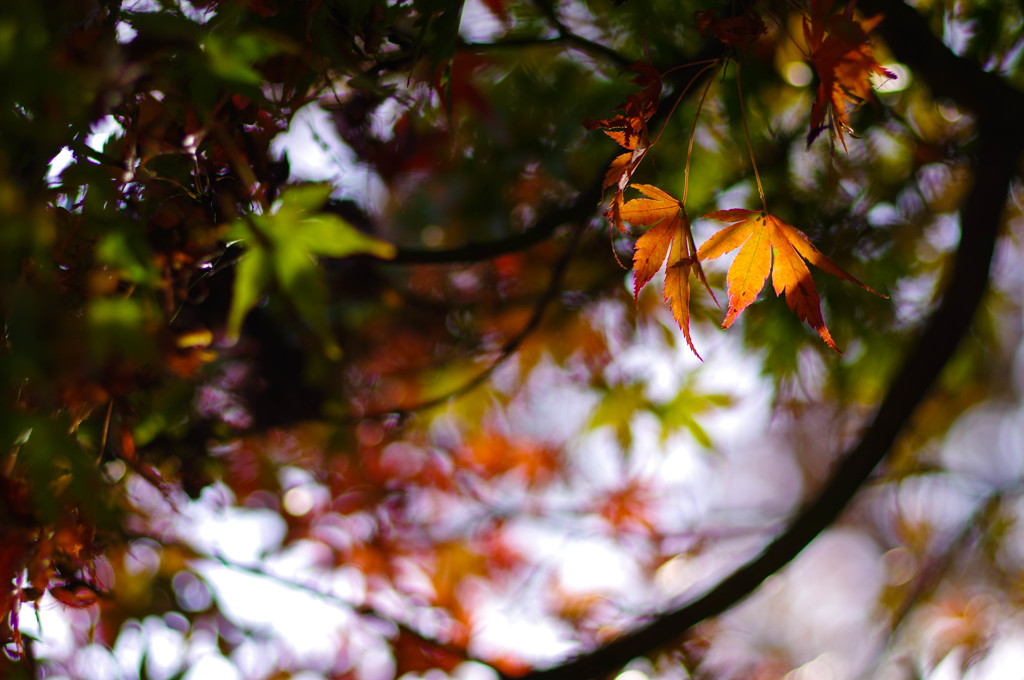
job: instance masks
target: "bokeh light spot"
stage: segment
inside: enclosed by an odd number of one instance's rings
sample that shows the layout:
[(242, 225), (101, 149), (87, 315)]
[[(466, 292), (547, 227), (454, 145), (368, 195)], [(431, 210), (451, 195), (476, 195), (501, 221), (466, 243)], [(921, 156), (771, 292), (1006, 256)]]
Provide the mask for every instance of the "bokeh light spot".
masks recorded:
[(802, 61), (790, 62), (786, 67), (784, 75), (787, 81), (792, 85), (796, 87), (805, 87), (811, 83), (813, 75), (809, 66)]
[(292, 516), (300, 517), (310, 512), (314, 508), (315, 499), (307, 488), (300, 486), (291, 489), (286, 492), (282, 501), (284, 509)]
[(883, 93), (889, 93), (898, 92), (907, 89), (910, 85), (912, 80), (910, 72), (904, 65), (897, 63), (890, 63), (882, 65), (886, 70), (894, 74), (894, 78), (877, 75), (873, 76), (873, 85), (876, 91)]
[(649, 680), (648, 676), (639, 670), (631, 669), (625, 671), (617, 676), (615, 680)]

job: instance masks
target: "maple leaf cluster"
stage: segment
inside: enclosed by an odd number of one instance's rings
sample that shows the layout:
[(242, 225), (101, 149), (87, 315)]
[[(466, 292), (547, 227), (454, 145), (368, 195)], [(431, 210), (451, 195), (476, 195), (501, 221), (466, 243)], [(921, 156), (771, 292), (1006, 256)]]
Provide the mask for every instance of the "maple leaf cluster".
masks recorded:
[(689, 333), (689, 276), (692, 269), (714, 298), (701, 268), (689, 221), (682, 203), (669, 194), (651, 185), (634, 185), (649, 198), (634, 199), (624, 204), (621, 210), (622, 218), (634, 225), (649, 227), (648, 231), (639, 237), (636, 243), (633, 263), (634, 269), (634, 294), (637, 299), (640, 291), (661, 268), (667, 257), (664, 296), (692, 351), (699, 357)]
[[(701, 260), (715, 259), (734, 250), (739, 250), (727, 274), (729, 304), (722, 328), (729, 328), (741, 312), (755, 300), (770, 274), (776, 295), (782, 296), (801, 321), (810, 325), (830, 348), (841, 353), (824, 322), (819, 297), (807, 264), (879, 294), (847, 273), (817, 249), (803, 232), (768, 212), (766, 201), (762, 210), (734, 209), (712, 212), (702, 217), (730, 223), (698, 248), (694, 242), (690, 221), (685, 208), (686, 190), (681, 200), (651, 184), (631, 184), (632, 177), (653, 143), (647, 125), (656, 112), (661, 92), (661, 73), (651, 64), (639, 61), (630, 67), (637, 75), (631, 80), (642, 88), (617, 108), (621, 113), (609, 119), (584, 121), (587, 129), (600, 129), (628, 151), (613, 159), (603, 179), (603, 191), (615, 188), (606, 215), (612, 227), (627, 234), (626, 223), (648, 229), (635, 241), (633, 261), (635, 299), (664, 264), (665, 272), (664, 297), (691, 350), (700, 358), (689, 333), (689, 278), (692, 271), (718, 304), (701, 267)], [(819, 84), (810, 117), (809, 145), (825, 128), (845, 147), (845, 134), (851, 131), (849, 116), (854, 107), (872, 96), (871, 76), (895, 77), (875, 59), (866, 37), (883, 18), (879, 15), (866, 20), (855, 19), (852, 0), (838, 13), (828, 14), (832, 3), (827, 0), (811, 0), (803, 24), (808, 59), (818, 76)], [(734, 53), (768, 32), (763, 20), (752, 8), (740, 15), (720, 18), (714, 11), (696, 12), (695, 21), (700, 35), (717, 39)], [(625, 200), (625, 190), (631, 186), (645, 197)], [(733, 59), (727, 55), (716, 62), (716, 74)], [(763, 202), (765, 197), (754, 165), (754, 173)]]
[(624, 201), (623, 193), (630, 183), (630, 179), (650, 147), (647, 123), (657, 110), (662, 88), (660, 72), (651, 65), (644, 62), (636, 62), (630, 68), (638, 74), (632, 81), (642, 88), (641, 92), (630, 95), (624, 104), (618, 106), (622, 113), (611, 118), (599, 120), (585, 120), (584, 126), (592, 130), (600, 129), (628, 151), (612, 161), (604, 177), (602, 188), (603, 192), (612, 187), (616, 189), (607, 215), (614, 226), (625, 234), (626, 230), (621, 212)]
[(852, 133), (848, 115), (857, 105), (872, 98), (872, 76), (896, 77), (876, 60), (867, 39), (868, 34), (884, 19), (879, 15), (860, 21), (853, 17), (854, 3), (850, 1), (841, 13), (826, 16), (828, 6), (832, 4), (829, 0), (810, 0), (810, 16), (804, 15), (803, 31), (809, 54), (809, 59), (819, 79), (816, 98), (812, 108), (810, 126), (807, 141), (809, 146), (825, 128), (829, 128), (832, 138), (839, 140), (845, 149), (845, 133)]

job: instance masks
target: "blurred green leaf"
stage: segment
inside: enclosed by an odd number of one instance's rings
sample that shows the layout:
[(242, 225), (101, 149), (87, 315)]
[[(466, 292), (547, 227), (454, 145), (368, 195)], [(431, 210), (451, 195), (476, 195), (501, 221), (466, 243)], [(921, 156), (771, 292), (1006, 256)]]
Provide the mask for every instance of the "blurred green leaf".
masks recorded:
[(272, 280), (277, 282), (281, 293), (289, 300), (301, 318), (322, 342), (325, 353), (333, 360), (340, 358), (341, 350), (333, 336), (328, 315), (327, 292), (316, 256), (342, 257), (358, 254), (367, 254), (383, 258), (393, 257), (395, 251), (392, 245), (363, 234), (334, 214), (314, 212), (329, 199), (331, 187), (321, 184), (307, 184), (287, 189), (272, 214), (238, 221), (231, 227), (230, 235), (247, 243), (248, 253), (239, 266), (235, 284), (235, 291), (228, 323), (228, 338), (236, 341), (246, 315), (269, 289)]
[(89, 302), (86, 317), (89, 342), (94, 356), (100, 361), (128, 357), (140, 361), (149, 360), (155, 356), (155, 346), (146, 326), (149, 320), (147, 312), (142, 302), (133, 298), (106, 297)]
[(250, 85), (258, 85), (263, 81), (263, 77), (253, 66), (259, 62), (279, 52), (282, 48), (277, 41), (256, 33), (249, 33), (225, 37), (212, 33), (207, 36), (203, 45), (213, 73), (227, 80)]
[(266, 293), (272, 279), (273, 261), (265, 248), (258, 245), (251, 246), (237, 265), (231, 304), (227, 319), (226, 336), (227, 342), (235, 342), (239, 338), (243, 321), (251, 309), (256, 306)]

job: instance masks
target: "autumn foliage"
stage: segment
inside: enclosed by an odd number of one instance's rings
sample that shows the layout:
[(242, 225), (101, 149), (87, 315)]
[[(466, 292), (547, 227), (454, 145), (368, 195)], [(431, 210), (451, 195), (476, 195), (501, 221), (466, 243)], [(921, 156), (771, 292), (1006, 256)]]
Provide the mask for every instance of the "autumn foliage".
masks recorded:
[[(486, 665), (501, 677), (613, 677), (625, 666), (651, 677), (812, 677), (830, 659), (788, 620), (751, 635), (728, 610), (825, 532), (861, 486), (875, 485), (843, 527), (866, 564), (863, 629), (836, 634), (847, 643), (884, 638), (931, 670), (944, 658), (915, 634), (979, 659), (998, 635), (999, 604), (1024, 581), (1024, 560), (1009, 545), (1020, 515), (1019, 490), (1003, 470), (994, 490), (955, 452), (999, 447), (943, 445), (952, 422), (1014, 392), (1020, 303), (1013, 289), (987, 289), (988, 261), (962, 264), (954, 248), (980, 258), (994, 248), (971, 238), (1019, 240), (1019, 207), (994, 213), (1020, 185), (1015, 146), (1020, 74), (1019, 7), (963, 2), (964, 19), (941, 4), (870, 0), (717, 3), (631, 0), (208, 0), (11, 2), (0, 3), (0, 379), (0, 640), (0, 678), (123, 676), (168, 680), (210, 660), (258, 680), (306, 675), (350, 680), (470, 675)], [(930, 516), (911, 485), (935, 473), (969, 480), (934, 493), (972, 497)], [(883, 653), (856, 648), (848, 666), (867, 678)], [(951, 280), (967, 302), (949, 313), (937, 301)], [(957, 332), (950, 344), (913, 340), (919, 328)], [(930, 31), (942, 24), (966, 41), (955, 53)], [(305, 605), (333, 608), (322, 629), (309, 625)], [(752, 574), (709, 585), (752, 554)], [(1020, 445), (1010, 426), (991, 426), (1000, 447)], [(900, 452), (891, 470), (870, 475), (890, 449)], [(808, 531), (805, 507), (827, 518)], [(277, 590), (295, 597), (275, 610)], [(957, 339), (974, 331), (952, 363)], [(914, 33), (912, 49), (892, 37)], [(945, 570), (960, 580), (939, 588)]]
[[(822, 318), (819, 297), (803, 258), (827, 272), (871, 290), (833, 264), (812, 245), (805, 234), (767, 213), (767, 203), (762, 213), (741, 209), (719, 210), (703, 217), (736, 223), (718, 233), (697, 249), (685, 208), (686, 196), (680, 201), (653, 185), (632, 185), (647, 197), (625, 202), (624, 194), (635, 171), (652, 144), (647, 126), (656, 111), (661, 90), (659, 74), (647, 63), (639, 62), (630, 67), (639, 74), (631, 81), (643, 88), (619, 107), (621, 114), (609, 119), (586, 122), (589, 129), (600, 129), (631, 152), (615, 157), (605, 175), (603, 189), (615, 188), (607, 215), (613, 226), (625, 232), (624, 221), (649, 230), (636, 240), (633, 262), (635, 296), (649, 282), (667, 259), (664, 296), (691, 350), (699, 357), (690, 337), (689, 278), (691, 269), (712, 295), (699, 261), (719, 257), (745, 244), (728, 272), (729, 308), (722, 327), (726, 329), (757, 296), (771, 271), (776, 295), (784, 295), (791, 310), (815, 329), (830, 348), (839, 351)], [(867, 41), (868, 34), (882, 19), (881, 15), (863, 22), (853, 19), (854, 2), (848, 3), (840, 14), (828, 15), (829, 1), (811, 0), (809, 11), (803, 18), (804, 37), (809, 60), (819, 79), (818, 94), (810, 115), (809, 145), (826, 126), (845, 149), (844, 133), (850, 132), (849, 114), (853, 107), (871, 97), (873, 75), (896, 77), (878, 64)], [(696, 12), (695, 19), (701, 35), (714, 38), (733, 50), (747, 47), (768, 31), (754, 8), (734, 17), (719, 17), (711, 10)], [(731, 52), (713, 64), (716, 75), (735, 57)], [(761, 199), (766, 199), (754, 164), (753, 170)], [(737, 63), (735, 76), (739, 87), (740, 70)], [(698, 76), (713, 68), (706, 64)], [(688, 151), (686, 175), (690, 172)]]

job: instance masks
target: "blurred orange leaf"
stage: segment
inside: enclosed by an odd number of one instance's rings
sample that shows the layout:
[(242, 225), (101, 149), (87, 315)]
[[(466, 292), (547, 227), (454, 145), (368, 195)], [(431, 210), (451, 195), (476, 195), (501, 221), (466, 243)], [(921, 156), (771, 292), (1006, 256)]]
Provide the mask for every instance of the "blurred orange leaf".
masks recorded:
[(434, 669), (438, 669), (449, 672), (465, 660), (465, 655), (456, 653), (452, 650), (430, 642), (414, 634), (403, 628), (399, 632), (398, 636), (393, 643), (393, 651), (396, 664), (395, 677), (401, 677), (407, 673), (422, 673)]
[(637, 480), (630, 480), (621, 487), (606, 494), (599, 505), (598, 510), (599, 514), (612, 525), (616, 531), (644, 531), (650, 533), (655, 531), (650, 519), (650, 490), (645, 482)]
[(98, 591), (92, 586), (83, 582), (76, 582), (63, 585), (51, 587), (49, 591), (52, 596), (59, 602), (64, 605), (73, 608), (86, 608), (93, 605), (98, 601), (100, 596)]

